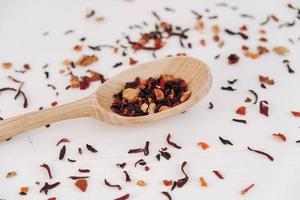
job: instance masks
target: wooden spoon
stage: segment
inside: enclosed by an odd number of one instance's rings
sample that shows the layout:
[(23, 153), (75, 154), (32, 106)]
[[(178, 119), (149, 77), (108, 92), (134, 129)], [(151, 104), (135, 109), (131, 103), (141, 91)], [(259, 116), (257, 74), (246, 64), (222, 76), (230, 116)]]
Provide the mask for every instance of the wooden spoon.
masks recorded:
[[(196, 59), (185, 56), (179, 56), (177, 57), (171, 57), (160, 59), (150, 62), (134, 66), (127, 70), (125, 70), (115, 76), (110, 78), (99, 87), (96, 92), (87, 97), (74, 102), (59, 106), (13, 117), (0, 122), (0, 140), (8, 139), (22, 132), (49, 124), (55, 122), (74, 118), (89, 117), (93, 117), (111, 124), (125, 125), (129, 124), (149, 122), (166, 118), (184, 111), (197, 102), (207, 94), (211, 87), (212, 83), (212, 79), (210, 71), (207, 65)], [(146, 79), (150, 77), (158, 77), (162, 74), (170, 74), (183, 79), (187, 82), (190, 91), (192, 92), (190, 98), (186, 101), (170, 109), (157, 113), (144, 116), (134, 117), (125, 117), (115, 113), (110, 108), (113, 101), (113, 95), (123, 89), (125, 83), (133, 81), (137, 76), (142, 79)]]

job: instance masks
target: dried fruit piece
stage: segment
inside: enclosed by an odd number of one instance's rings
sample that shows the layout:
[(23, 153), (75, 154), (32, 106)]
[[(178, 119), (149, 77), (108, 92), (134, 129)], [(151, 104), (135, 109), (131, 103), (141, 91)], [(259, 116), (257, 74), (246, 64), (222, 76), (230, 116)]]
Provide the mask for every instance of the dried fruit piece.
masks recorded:
[(122, 94), (124, 99), (128, 100), (129, 101), (134, 101), (139, 94), (140, 93), (140, 89), (136, 88), (137, 89), (131, 88), (126, 88), (128, 89), (123, 90)]
[(244, 55), (247, 57), (252, 58), (250, 59), (255, 59), (259, 57), (259, 54), (255, 52), (246, 51)]
[(195, 25), (194, 28), (196, 30), (203, 30), (204, 28), (204, 22), (200, 19), (198, 20), (197, 20)]
[(166, 186), (170, 186), (174, 183), (172, 182), (174, 181), (165, 179), (164, 181), (163, 179), (163, 184)]
[(20, 190), (19, 194), (22, 195), (27, 195), (28, 191), (29, 191), (29, 187), (21, 187)]
[(220, 33), (220, 29), (218, 25), (216, 24), (211, 27), (213, 28), (211, 28), (213, 33), (215, 34), (219, 34)]
[(205, 150), (210, 147), (209, 146), (209, 145), (204, 142), (198, 142), (197, 144), (204, 150)]
[(75, 45), (73, 48), (74, 50), (78, 52), (82, 51), (82, 45)]
[(166, 106), (162, 106), (159, 108), (159, 112), (165, 111), (166, 110), (170, 108), (171, 107)]
[(191, 95), (191, 91), (185, 91), (187, 92), (183, 92), (180, 98), (180, 101), (183, 102), (187, 100), (188, 100)]
[(7, 173), (6, 178), (8, 178), (13, 177), (17, 175), (16, 171), (11, 171)]
[(201, 176), (199, 179), (200, 181), (200, 186), (203, 187), (207, 187), (208, 185), (204, 177)]
[(77, 65), (83, 66), (85, 67), (90, 65), (94, 63), (98, 60), (97, 56), (93, 55), (82, 55), (76, 62)]
[(154, 92), (157, 100), (159, 101), (164, 99), (164, 93), (159, 89), (154, 89)]
[(136, 184), (139, 186), (143, 187), (147, 185), (146, 184), (145, 181), (141, 180), (137, 180)]
[(236, 114), (243, 115), (243, 116), (246, 115), (246, 107), (244, 106), (239, 107), (236, 111)]
[(149, 107), (147, 103), (143, 103), (141, 106), (141, 110), (146, 113), (147, 113), (148, 109), (148, 107)]
[(4, 62), (3, 64), (2, 62), (2, 67), (6, 69), (8, 69), (12, 67), (12, 63), (10, 62)]
[(289, 49), (283, 46), (277, 46), (273, 48), (273, 51), (279, 55), (284, 56), (288, 54), (289, 53)]
[(142, 116), (155, 113), (166, 110), (183, 102), (187, 100), (191, 94), (187, 87), (187, 83), (183, 80), (179, 78), (175, 78), (171, 75), (167, 75), (163, 74), (157, 79), (151, 77), (146, 80), (142, 80), (138, 77), (132, 82), (127, 82), (125, 85), (125, 89), (113, 95), (114, 99), (111, 108), (113, 111), (123, 116)]
[(148, 109), (148, 113), (151, 114), (155, 113), (156, 105), (155, 103), (150, 103)]
[(86, 180), (84, 179), (80, 179), (75, 182), (75, 186), (81, 190), (83, 192), (85, 192), (87, 188), (88, 184)]

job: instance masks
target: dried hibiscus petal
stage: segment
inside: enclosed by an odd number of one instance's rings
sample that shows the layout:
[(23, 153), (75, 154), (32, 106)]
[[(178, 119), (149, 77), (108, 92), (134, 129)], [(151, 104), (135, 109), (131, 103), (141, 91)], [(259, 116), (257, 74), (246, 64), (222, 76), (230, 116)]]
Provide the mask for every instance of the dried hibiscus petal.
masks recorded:
[(120, 197), (113, 199), (116, 200), (127, 200), (129, 198), (130, 194), (128, 193)]
[(129, 64), (132, 65), (137, 64), (135, 63), (139, 62), (131, 57), (129, 59)]
[(188, 182), (189, 178), (187, 174), (184, 169), (185, 165), (186, 167), (187, 162), (185, 161), (184, 161), (181, 166), (181, 171), (184, 175), (184, 177), (180, 179), (177, 179), (179, 180), (173, 182), (173, 185), (171, 189), (172, 191), (173, 189), (174, 191), (175, 187), (181, 188), (182, 187)]
[(209, 145), (207, 143), (203, 142), (198, 142), (197, 144), (204, 150), (208, 149), (209, 147)]
[(235, 64), (239, 61), (239, 57), (235, 54), (230, 54), (228, 57), (228, 64), (232, 64), (230, 65)]
[(86, 148), (90, 151), (94, 153), (97, 153), (98, 152), (92, 145), (86, 144)]
[(162, 191), (164, 192), (160, 192), (165, 196), (166, 196), (168, 200), (172, 200), (172, 198), (170, 194), (166, 191)]
[(274, 85), (275, 81), (272, 79), (271, 79), (267, 76), (265, 76), (259, 75), (259, 80), (262, 84), (263, 83), (270, 85)]
[(255, 184), (252, 184), (250, 185), (241, 191), (240, 194), (243, 195), (247, 193), (254, 185)]
[(171, 134), (169, 133), (167, 137), (167, 143), (175, 148), (180, 149), (181, 149), (181, 146), (180, 146), (175, 143), (171, 141)]
[(293, 116), (298, 117), (300, 117), (300, 112), (295, 111), (291, 111), (291, 114), (292, 112)]
[(267, 107), (268, 103), (267, 101), (260, 101), (260, 106), (259, 104), (260, 110), (260, 112), (262, 115), (269, 116), (268, 110), (269, 112), (269, 108), (268, 105)]
[(70, 143), (70, 140), (66, 138), (63, 138), (59, 140), (56, 145), (57, 146), (62, 143)]
[(217, 170), (213, 170), (213, 173), (220, 179), (224, 179), (223, 175)]
[(122, 188), (119, 184), (111, 184), (106, 180), (108, 179), (104, 179), (105, 186), (106, 185), (110, 187), (114, 187), (118, 189), (119, 190), (123, 189)]
[(226, 145), (229, 144), (227, 145), (232, 145), (234, 144), (230, 141), (219, 136), (219, 138), (222, 143), (222, 144)]
[(280, 133), (275, 134), (275, 132), (273, 135), (274, 137), (279, 139), (280, 140), (284, 142), (286, 141), (286, 136), (284, 134)]
[(64, 158), (66, 151), (66, 146), (64, 145), (60, 151), (59, 156), (59, 160), (62, 160)]
[(251, 151), (265, 156), (271, 161), (275, 160), (274, 159), (272, 156), (262, 151), (253, 149), (249, 147), (246, 148)]
[(48, 165), (44, 163), (41, 165), (40, 166), (40, 167), (45, 168), (48, 174), (49, 179), (52, 179), (52, 175), (49, 165)]
[(44, 192), (47, 196), (48, 192), (48, 191), (58, 186), (59, 184), (60, 186), (60, 182), (56, 182), (52, 184), (48, 184), (46, 181), (44, 185), (40, 190), (40, 193)]

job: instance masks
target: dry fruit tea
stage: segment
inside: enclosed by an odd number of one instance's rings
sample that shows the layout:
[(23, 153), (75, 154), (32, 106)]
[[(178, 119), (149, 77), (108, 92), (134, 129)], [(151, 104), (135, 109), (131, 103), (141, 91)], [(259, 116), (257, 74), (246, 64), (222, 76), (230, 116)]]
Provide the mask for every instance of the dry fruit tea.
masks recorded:
[(189, 99), (191, 93), (188, 89), (188, 85), (184, 80), (180, 78), (176, 78), (172, 75), (167, 75), (163, 74), (157, 79), (151, 77), (146, 80), (142, 80), (138, 77), (132, 82), (127, 82), (124, 89), (118, 93), (114, 94), (114, 100), (112, 104), (111, 109), (115, 112), (123, 116), (142, 116), (159, 112), (163, 111), (178, 105), (183, 102)]

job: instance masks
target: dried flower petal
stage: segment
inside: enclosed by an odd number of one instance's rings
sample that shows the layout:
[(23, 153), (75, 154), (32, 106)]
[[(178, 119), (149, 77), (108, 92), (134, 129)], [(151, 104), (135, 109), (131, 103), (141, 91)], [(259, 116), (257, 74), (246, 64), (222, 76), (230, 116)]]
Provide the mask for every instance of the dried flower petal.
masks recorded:
[(197, 144), (204, 150), (205, 150), (210, 147), (209, 146), (209, 145), (204, 142), (198, 142)]
[(118, 189), (119, 190), (123, 189), (122, 188), (119, 184), (111, 184), (106, 180), (108, 179), (104, 179), (105, 186), (106, 185), (110, 187), (114, 187)]
[(230, 65), (235, 64), (239, 61), (239, 57), (235, 54), (230, 54), (228, 57), (228, 64), (232, 64)]
[(70, 140), (66, 138), (63, 138), (59, 140), (56, 145), (57, 146), (62, 143), (70, 143)]
[(263, 83), (270, 85), (274, 85), (275, 81), (272, 79), (271, 79), (267, 76), (265, 76), (259, 75), (259, 80), (262, 84)]
[(291, 114), (292, 112), (293, 116), (298, 117), (300, 117), (300, 112), (295, 111), (291, 111)]
[(241, 191), (240, 194), (243, 195), (247, 193), (254, 185), (255, 184), (252, 184), (250, 185)]
[(267, 101), (260, 101), (260, 106), (259, 104), (260, 108), (260, 112), (263, 116), (264, 115), (268, 117), (269, 115), (268, 110), (269, 112), (269, 108), (268, 105), (267, 107), (268, 103)]
[(217, 170), (213, 170), (213, 173), (220, 179), (224, 179), (223, 175)]
[(282, 141), (283, 142), (287, 141), (286, 140), (286, 136), (284, 134), (280, 133), (275, 134), (274, 132), (273, 136), (278, 139)]
[(115, 199), (113, 200), (127, 200), (129, 197), (130, 195), (128, 194), (130, 193), (126, 194), (122, 196)]

